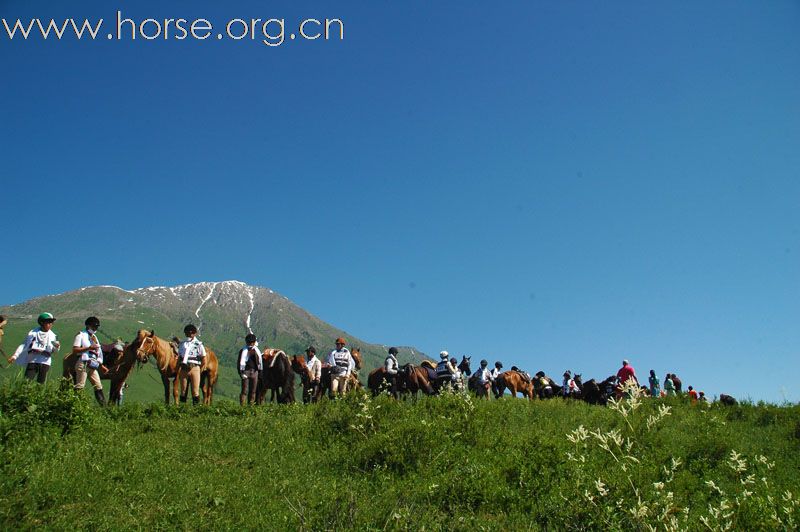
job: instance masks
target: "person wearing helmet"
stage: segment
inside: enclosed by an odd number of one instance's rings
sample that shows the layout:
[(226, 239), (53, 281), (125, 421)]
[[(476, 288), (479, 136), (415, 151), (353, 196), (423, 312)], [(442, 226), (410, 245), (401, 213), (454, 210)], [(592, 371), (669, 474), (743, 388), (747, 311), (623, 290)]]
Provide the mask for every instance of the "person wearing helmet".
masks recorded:
[(476, 394), (478, 398), (482, 398), (489, 399), (489, 390), (495, 380), (492, 376), (492, 372), (488, 368), (488, 361), (484, 359), (480, 361), (480, 366), (473, 375), (476, 383)]
[(436, 378), (433, 386), (436, 393), (439, 393), (442, 388), (451, 389), (453, 378), (456, 374), (456, 369), (449, 359), (449, 353), (443, 350), (440, 354), (440, 361), (435, 368)]
[(85, 329), (76, 335), (73, 342), (72, 354), (76, 355), (75, 370), (75, 380), (74, 389), (79, 392), (84, 389), (87, 377), (93, 386), (96, 400), (102, 406), (107, 405), (100, 376), (100, 370), (105, 369), (102, 349), (96, 334), (100, 326), (100, 321), (97, 317), (91, 316), (85, 320)]
[(251, 333), (245, 336), (246, 345), (239, 351), (238, 364), (241, 381), (240, 403), (243, 407), (246, 403), (251, 405), (256, 403), (256, 393), (259, 373), (263, 370), (263, 361), (262, 356), (257, 347), (257, 339), (255, 335)]
[(386, 357), (384, 365), (385, 377), (390, 386), (390, 391), (393, 397), (398, 398), (398, 384), (399, 364), (396, 356), (400, 351), (395, 347), (391, 347), (388, 352), (388, 356)]
[(335, 343), (336, 348), (331, 351), (327, 359), (327, 363), (331, 369), (331, 388), (330, 392), (332, 397), (346, 393), (348, 378), (355, 368), (355, 362), (349, 350), (345, 347), (346, 341), (343, 337), (338, 337)]
[(490, 369), (491, 377), (491, 389), (493, 394), (495, 398), (499, 398), (501, 394), (497, 382), (497, 377), (502, 373), (503, 365), (499, 360), (494, 363), (494, 368)]
[(180, 343), (179, 350), (179, 360), (180, 364), (178, 375), (181, 391), (181, 402), (185, 403), (187, 400), (189, 382), (191, 382), (192, 400), (193, 404), (198, 404), (200, 400), (200, 377), (202, 369), (205, 365), (206, 352), (202, 342), (197, 338), (198, 330), (194, 325), (190, 324), (183, 329), (187, 339)]
[(306, 363), (309, 373), (309, 380), (308, 385), (304, 387), (303, 403), (316, 402), (318, 398), (318, 393), (321, 377), (322, 364), (320, 360), (316, 355), (316, 348), (310, 345), (306, 350)]
[(52, 354), (59, 350), (60, 344), (55, 333), (52, 329), (53, 324), (56, 320), (52, 313), (44, 312), (37, 317), (38, 327), (29, 331), (25, 341), (8, 360), (9, 364), (13, 362), (25, 367), (25, 379), (34, 380), (41, 384), (45, 383), (52, 361)]

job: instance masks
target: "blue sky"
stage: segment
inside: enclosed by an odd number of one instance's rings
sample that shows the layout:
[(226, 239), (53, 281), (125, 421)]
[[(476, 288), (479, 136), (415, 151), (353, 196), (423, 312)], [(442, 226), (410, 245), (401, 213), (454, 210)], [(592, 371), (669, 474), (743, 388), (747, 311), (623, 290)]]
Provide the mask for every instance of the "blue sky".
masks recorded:
[(800, 401), (796, 378), (800, 366), (800, 7), (797, 2), (391, 2), (108, 2), (48, 2), (0, 1), (0, 18), (103, 17), (111, 23), (118, 8), (131, 18), (204, 17), (218, 24), (233, 18), (286, 17), (287, 27), (306, 17), (343, 19), (345, 41), (289, 42), (273, 49), (253, 41), (12, 41), (1, 37), (0, 138), (4, 240), (2, 304), (99, 283), (133, 287), (231, 279), (271, 287), (327, 321), (372, 341), (414, 345), (432, 354), (442, 349), (559, 375), (567, 368), (598, 379), (614, 373), (625, 356), (641, 374), (675, 372), (695, 388), (773, 401)]

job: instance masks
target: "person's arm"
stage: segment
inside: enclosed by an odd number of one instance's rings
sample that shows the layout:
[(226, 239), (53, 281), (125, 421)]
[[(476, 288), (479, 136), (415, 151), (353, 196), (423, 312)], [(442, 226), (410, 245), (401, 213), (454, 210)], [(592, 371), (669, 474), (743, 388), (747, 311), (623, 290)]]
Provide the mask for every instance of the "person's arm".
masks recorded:
[(90, 340), (90, 346), (83, 346), (82, 337), (82, 333), (79, 333), (75, 338), (73, 342), (71, 354), (79, 355), (92, 349), (97, 347), (95, 344), (94, 346)]
[(318, 382), (321, 380), (321, 368), (322, 364), (320, 360), (316, 359), (314, 366), (315, 366), (314, 375), (314, 380)]
[(238, 365), (239, 367), (239, 372), (240, 374), (244, 374), (245, 368), (245, 354), (249, 352), (248, 348), (244, 348), (240, 350), (239, 357)]

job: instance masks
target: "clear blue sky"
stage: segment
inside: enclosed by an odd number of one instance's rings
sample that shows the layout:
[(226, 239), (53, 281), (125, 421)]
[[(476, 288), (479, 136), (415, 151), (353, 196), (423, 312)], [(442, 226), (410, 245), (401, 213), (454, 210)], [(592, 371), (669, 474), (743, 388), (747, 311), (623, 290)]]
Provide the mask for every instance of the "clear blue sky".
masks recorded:
[(800, 401), (800, 134), (800, 9), (797, 1), (463, 2), (148, 2), (39, 2), (0, 0), (0, 17), (115, 17), (116, 8), (133, 18), (204, 17), (220, 23), (232, 18), (287, 17), (287, 26), (308, 17), (343, 19), (344, 42), (289, 42), (273, 49), (253, 42), (23, 41), (0, 38), (0, 139), (3, 219), (2, 304), (100, 283), (132, 287), (230, 279), (271, 287), (327, 321), (372, 341), (414, 345), (432, 354), (442, 349), (559, 375), (567, 368), (599, 379), (615, 372), (625, 356), (640, 374), (674, 372), (699, 389), (774, 401)]

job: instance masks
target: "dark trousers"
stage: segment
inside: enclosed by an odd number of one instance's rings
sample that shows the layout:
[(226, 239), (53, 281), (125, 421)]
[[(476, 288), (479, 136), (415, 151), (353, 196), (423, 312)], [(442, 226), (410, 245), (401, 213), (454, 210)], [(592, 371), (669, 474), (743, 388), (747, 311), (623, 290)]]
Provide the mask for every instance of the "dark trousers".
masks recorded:
[(244, 406), (246, 401), (250, 404), (254, 404), (256, 401), (256, 394), (259, 374), (258, 370), (245, 370), (244, 376), (241, 380), (242, 385), (240, 397), (240, 404)]
[(39, 384), (44, 384), (46, 381), (47, 374), (50, 368), (50, 366), (46, 364), (36, 363), (28, 363), (26, 367), (25, 374), (25, 378), (29, 380), (36, 380)]

